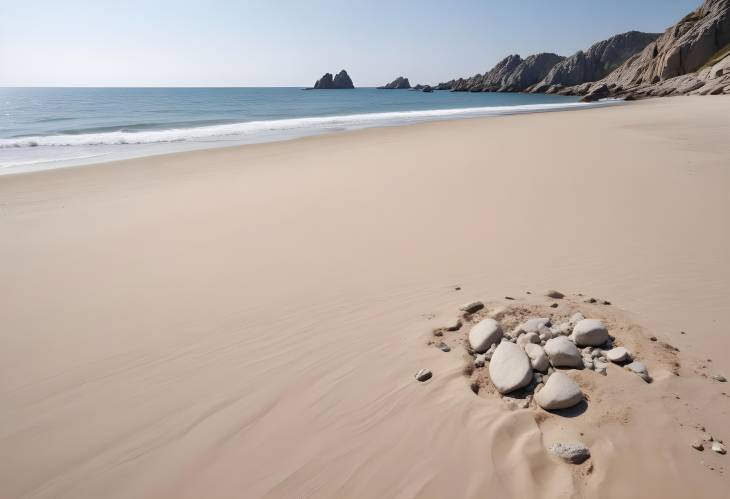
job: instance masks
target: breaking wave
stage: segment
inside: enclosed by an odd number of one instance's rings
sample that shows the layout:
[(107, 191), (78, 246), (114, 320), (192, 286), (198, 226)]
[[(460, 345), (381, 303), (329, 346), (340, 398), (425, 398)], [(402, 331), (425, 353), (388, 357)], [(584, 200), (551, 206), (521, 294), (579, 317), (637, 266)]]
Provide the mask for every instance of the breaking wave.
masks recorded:
[(51, 146), (79, 146), (145, 144), (194, 141), (210, 141), (251, 137), (279, 132), (284, 134), (311, 133), (322, 131), (398, 125), (435, 120), (488, 116), (497, 116), (589, 108), (616, 104), (617, 101), (608, 100), (594, 103), (573, 103), (520, 105), (516, 106), (482, 107), (359, 114), (339, 116), (312, 117), (259, 121), (180, 128), (160, 129), (141, 131), (113, 131), (97, 133), (84, 133), (18, 137), (0, 140), (0, 149)]

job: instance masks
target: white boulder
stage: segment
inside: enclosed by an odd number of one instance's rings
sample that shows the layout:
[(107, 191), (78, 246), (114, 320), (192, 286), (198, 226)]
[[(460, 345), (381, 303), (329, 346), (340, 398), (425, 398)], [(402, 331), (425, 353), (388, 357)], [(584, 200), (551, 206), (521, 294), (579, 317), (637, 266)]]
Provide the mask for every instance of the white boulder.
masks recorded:
[(545, 345), (544, 349), (551, 363), (555, 367), (571, 367), (578, 368), (583, 366), (582, 356), (576, 345), (563, 335), (558, 337), (548, 340)]
[(492, 357), (489, 367), (489, 374), (492, 382), (500, 393), (505, 394), (526, 386), (532, 381), (533, 373), (529, 358), (525, 352), (517, 345), (510, 342), (502, 342), (497, 347)]
[(544, 327), (549, 327), (550, 323), (550, 318), (532, 318), (522, 323), (517, 327), (516, 332), (533, 333), (539, 334), (540, 330)]
[(524, 348), (528, 344), (539, 344), (540, 342), (539, 336), (535, 333), (527, 333), (519, 336), (516, 341), (517, 344)]
[(544, 350), (541, 346), (533, 343), (529, 343), (524, 346), (525, 352), (528, 356), (533, 369), (543, 372), (547, 371), (549, 367), (549, 361), (547, 355)]
[(472, 349), (478, 353), (485, 353), (490, 347), (492, 345), (500, 341), (503, 333), (501, 327), (497, 321), (490, 318), (486, 318), (474, 326), (469, 333), (469, 342)]
[(631, 354), (626, 348), (622, 347), (616, 347), (607, 352), (606, 356), (609, 361), (616, 363), (622, 363), (631, 360)]
[(574, 326), (573, 331), (572, 338), (576, 345), (580, 347), (593, 346), (598, 346), (604, 344), (609, 338), (608, 332), (605, 326), (600, 320), (592, 319), (583, 319)]
[(546, 410), (557, 410), (570, 408), (578, 404), (583, 401), (584, 397), (579, 385), (569, 376), (563, 372), (557, 371), (550, 376), (542, 389), (535, 395), (535, 399), (538, 405)]
[(569, 325), (574, 326), (579, 322), (585, 319), (585, 318), (582, 313), (578, 312), (574, 314), (573, 314), (569, 320)]

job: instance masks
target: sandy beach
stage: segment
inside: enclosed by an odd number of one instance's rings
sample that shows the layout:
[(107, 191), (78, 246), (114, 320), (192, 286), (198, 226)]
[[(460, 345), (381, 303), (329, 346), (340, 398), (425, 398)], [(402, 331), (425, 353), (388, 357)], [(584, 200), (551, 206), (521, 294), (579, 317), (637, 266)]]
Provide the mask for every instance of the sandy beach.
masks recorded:
[[(602, 109), (454, 121), (339, 133), (291, 141), (166, 155), (106, 164), (0, 177), (0, 339), (0, 498), (213, 499), (252, 497), (422, 498), (730, 497), (730, 457), (690, 447), (701, 427), (730, 443), (730, 385), (712, 380), (718, 372), (730, 377), (730, 116), (730, 95), (649, 100)], [(586, 379), (587, 411), (570, 417), (511, 407), (496, 396), (474, 395), (464, 374), (465, 352), (457, 346), (447, 353), (428, 345), (433, 329), (455, 318), (461, 303), (484, 299), (489, 308), (518, 304), (540, 307), (553, 303), (542, 295), (550, 287), (567, 293), (556, 314), (583, 307), (580, 294), (612, 302), (584, 309), (624, 328), (655, 378), (651, 385), (613, 365), (604, 379)], [(571, 466), (550, 456), (545, 445), (560, 438), (580, 439), (591, 447), (591, 466)], [(671, 359), (649, 350), (651, 335), (680, 350)], [(423, 367), (434, 372), (429, 383), (418, 383), (412, 375)]]

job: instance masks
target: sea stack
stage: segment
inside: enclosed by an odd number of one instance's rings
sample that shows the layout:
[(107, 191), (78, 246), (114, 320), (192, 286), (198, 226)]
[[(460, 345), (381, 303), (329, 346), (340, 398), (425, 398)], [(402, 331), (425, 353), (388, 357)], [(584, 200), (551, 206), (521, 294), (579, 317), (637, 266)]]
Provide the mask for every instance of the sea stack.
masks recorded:
[(411, 87), (410, 83), (408, 78), (404, 78), (402, 75), (391, 82), (383, 86), (376, 87), (379, 89), (410, 89)]
[(334, 76), (330, 73), (327, 73), (317, 81), (312, 89), (353, 89), (354, 85), (348, 73), (344, 69)]

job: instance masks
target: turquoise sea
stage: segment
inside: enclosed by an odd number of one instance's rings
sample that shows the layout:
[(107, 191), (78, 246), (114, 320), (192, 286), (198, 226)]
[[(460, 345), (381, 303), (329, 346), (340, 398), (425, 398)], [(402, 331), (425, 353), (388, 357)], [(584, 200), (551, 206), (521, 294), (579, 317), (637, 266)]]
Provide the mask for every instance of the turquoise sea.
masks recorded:
[(300, 88), (0, 88), (0, 174), (99, 162), (175, 151), (289, 139), (315, 134), (368, 127), (400, 125), (424, 121), (572, 109), (611, 103), (580, 104), (573, 97), (504, 93), (461, 93), (438, 91), (431, 93), (403, 90), (383, 90), (371, 89), (305, 91)]

